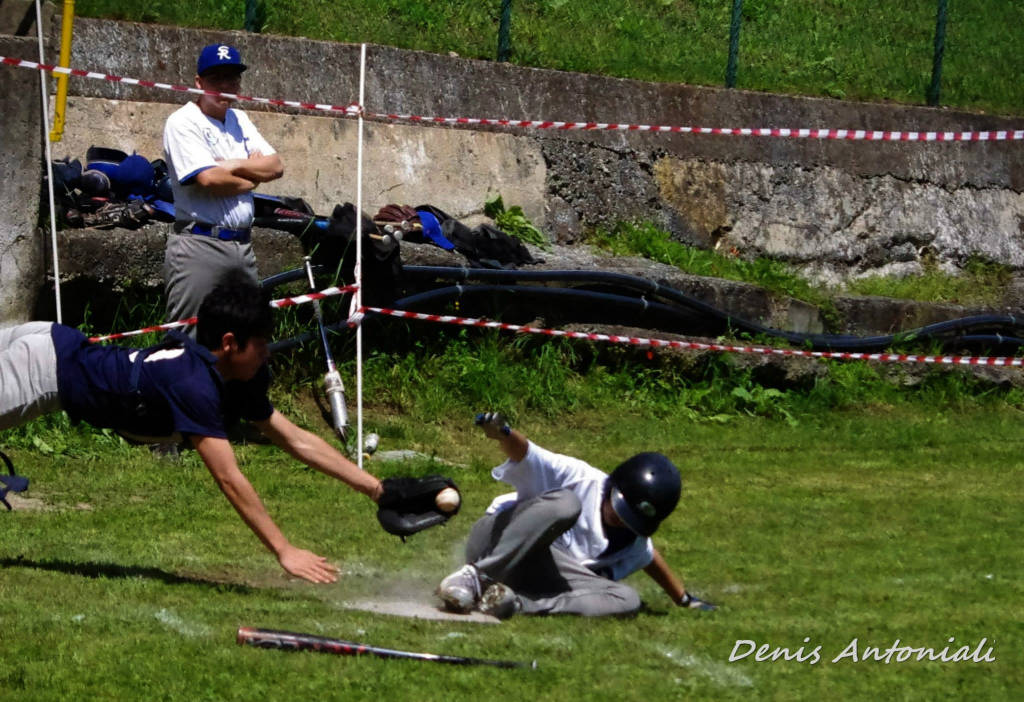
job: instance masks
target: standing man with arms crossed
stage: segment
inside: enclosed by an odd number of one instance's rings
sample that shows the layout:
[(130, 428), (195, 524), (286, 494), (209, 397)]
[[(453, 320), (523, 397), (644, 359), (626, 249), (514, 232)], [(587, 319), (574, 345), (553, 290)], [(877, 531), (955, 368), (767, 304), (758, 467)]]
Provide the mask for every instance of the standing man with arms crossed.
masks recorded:
[[(168, 236), (164, 267), (168, 322), (195, 316), (203, 299), (224, 275), (232, 271), (243, 271), (254, 283), (258, 277), (250, 231), (254, 214), (252, 191), (261, 183), (282, 177), (283, 166), (279, 156), (260, 134), (244, 112), (231, 108), (232, 99), (218, 96), (203, 95), (170, 114), (164, 129), (164, 151), (170, 174), (176, 215), (175, 233)], [(203, 48), (197, 61), (195, 87), (205, 90), (237, 94), (241, 84), (241, 75), (246, 69), (236, 48), (225, 44), (213, 44)]]

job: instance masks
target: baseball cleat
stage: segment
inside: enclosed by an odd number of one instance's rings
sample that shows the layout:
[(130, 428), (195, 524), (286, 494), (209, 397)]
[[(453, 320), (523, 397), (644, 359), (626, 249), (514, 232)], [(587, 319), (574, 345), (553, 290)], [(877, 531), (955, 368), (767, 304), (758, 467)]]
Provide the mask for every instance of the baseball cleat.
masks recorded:
[(478, 607), (479, 611), (502, 620), (509, 618), (521, 610), (522, 604), (519, 598), (512, 589), (501, 583), (493, 583), (484, 590)]
[(449, 575), (442, 580), (437, 589), (437, 594), (449, 611), (460, 613), (469, 613), (475, 608), (480, 597), (481, 593), (479, 574), (474, 566), (467, 564)]

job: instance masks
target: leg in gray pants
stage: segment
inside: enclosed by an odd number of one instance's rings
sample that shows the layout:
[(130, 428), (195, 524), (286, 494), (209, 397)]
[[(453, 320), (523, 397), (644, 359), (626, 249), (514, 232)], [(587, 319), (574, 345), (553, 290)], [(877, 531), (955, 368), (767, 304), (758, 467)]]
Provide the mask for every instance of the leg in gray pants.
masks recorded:
[(472, 528), (466, 548), (467, 562), (473, 564), (481, 574), (514, 589), (520, 600), (523, 614), (574, 614), (586, 616), (632, 615), (638, 611), (641, 603), (637, 592), (625, 585), (599, 576), (552, 544), (557, 537), (573, 526), (580, 515), (581, 504), (571, 490), (561, 488), (518, 503), (511, 508), (483, 517)]
[(15, 427), (39, 416), (60, 410), (57, 383), (56, 356), (51, 333), (52, 322), (32, 322), (0, 329), (0, 429)]
[[(203, 299), (222, 279), (227, 273), (236, 270), (244, 272), (253, 282), (257, 282), (257, 266), (251, 243), (243, 244), (232, 241), (222, 241), (213, 237), (183, 233), (168, 235), (163, 271), (167, 298), (167, 321), (175, 321), (195, 316)], [(195, 339), (195, 326), (188, 327), (188, 333)]]

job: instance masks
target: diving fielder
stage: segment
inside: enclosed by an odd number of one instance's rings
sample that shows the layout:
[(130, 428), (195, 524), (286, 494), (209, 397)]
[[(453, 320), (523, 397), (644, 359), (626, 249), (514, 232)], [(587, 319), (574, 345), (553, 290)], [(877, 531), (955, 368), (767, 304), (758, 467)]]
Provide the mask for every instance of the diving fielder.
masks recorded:
[[(404, 537), (450, 518), (432, 507), (437, 491), (454, 485), (450, 480), (405, 478), (381, 480), (357, 467), (322, 438), (295, 425), (272, 406), (267, 396), (269, 382), (267, 342), (273, 325), (267, 294), (237, 274), (208, 294), (199, 308), (197, 342), (182, 334), (171, 334), (168, 341), (143, 350), (93, 344), (77, 329), (48, 322), (34, 322), (0, 329), (0, 430), (18, 425), (44, 414), (64, 410), (72, 420), (113, 429), (132, 441), (150, 444), (188, 442), (194, 447), (229, 502), (288, 573), (315, 583), (334, 583), (337, 571), (325, 558), (292, 544), (274, 523), (252, 485), (240, 471), (224, 428), (239, 417), (254, 423), (273, 443), (304, 464), (344, 483), (378, 503), (378, 518), (386, 530)], [(23, 477), (2, 482), (19, 492), (28, 485)]]
[(494, 478), (511, 484), (517, 492), (496, 497), (484, 517), (473, 526), (466, 547), (466, 565), (443, 579), (436, 592), (448, 609), (461, 614), (476, 610), (504, 619), (518, 612), (531, 615), (572, 614), (587, 616), (632, 615), (642, 606), (638, 594), (619, 580), (642, 568), (678, 606), (709, 611), (716, 607), (689, 593), (648, 538), (675, 508), (681, 493), (680, 473), (670, 460), (660, 453), (641, 453), (623, 462), (609, 475), (580, 460), (543, 449), (506, 424), (501, 416), (490, 412), (476, 418), (487, 437), (497, 440), (509, 460), (491, 471)]

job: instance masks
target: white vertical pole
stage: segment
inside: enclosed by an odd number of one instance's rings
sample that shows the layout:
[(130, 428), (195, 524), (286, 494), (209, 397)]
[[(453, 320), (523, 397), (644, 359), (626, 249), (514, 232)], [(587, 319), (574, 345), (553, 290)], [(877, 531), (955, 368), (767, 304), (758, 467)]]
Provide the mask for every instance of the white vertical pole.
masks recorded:
[[(360, 110), (358, 117), (357, 140), (356, 227), (356, 260), (354, 268), (354, 282), (358, 286), (355, 295), (357, 311), (362, 309), (362, 207), (363, 163), (363, 129), (364, 123), (362, 109), (365, 103), (366, 46), (364, 42), (361, 46), (360, 62), (359, 102)], [(357, 408), (357, 450), (359, 467), (363, 469), (363, 361), (362, 326), (361, 321), (356, 330), (356, 349), (357, 353), (356, 380)]]
[[(62, 310), (57, 238), (55, 205), (50, 134), (48, 99), (47, 90), (47, 72), (40, 70), (41, 100), (42, 108), (43, 138), (45, 145), (45, 153), (48, 187), (48, 195), (52, 249), (52, 264), (55, 288), (56, 322), (62, 323)], [(40, 0), (35, 1), (39, 55), (39, 63), (45, 63), (42, 27), (42, 17)]]

